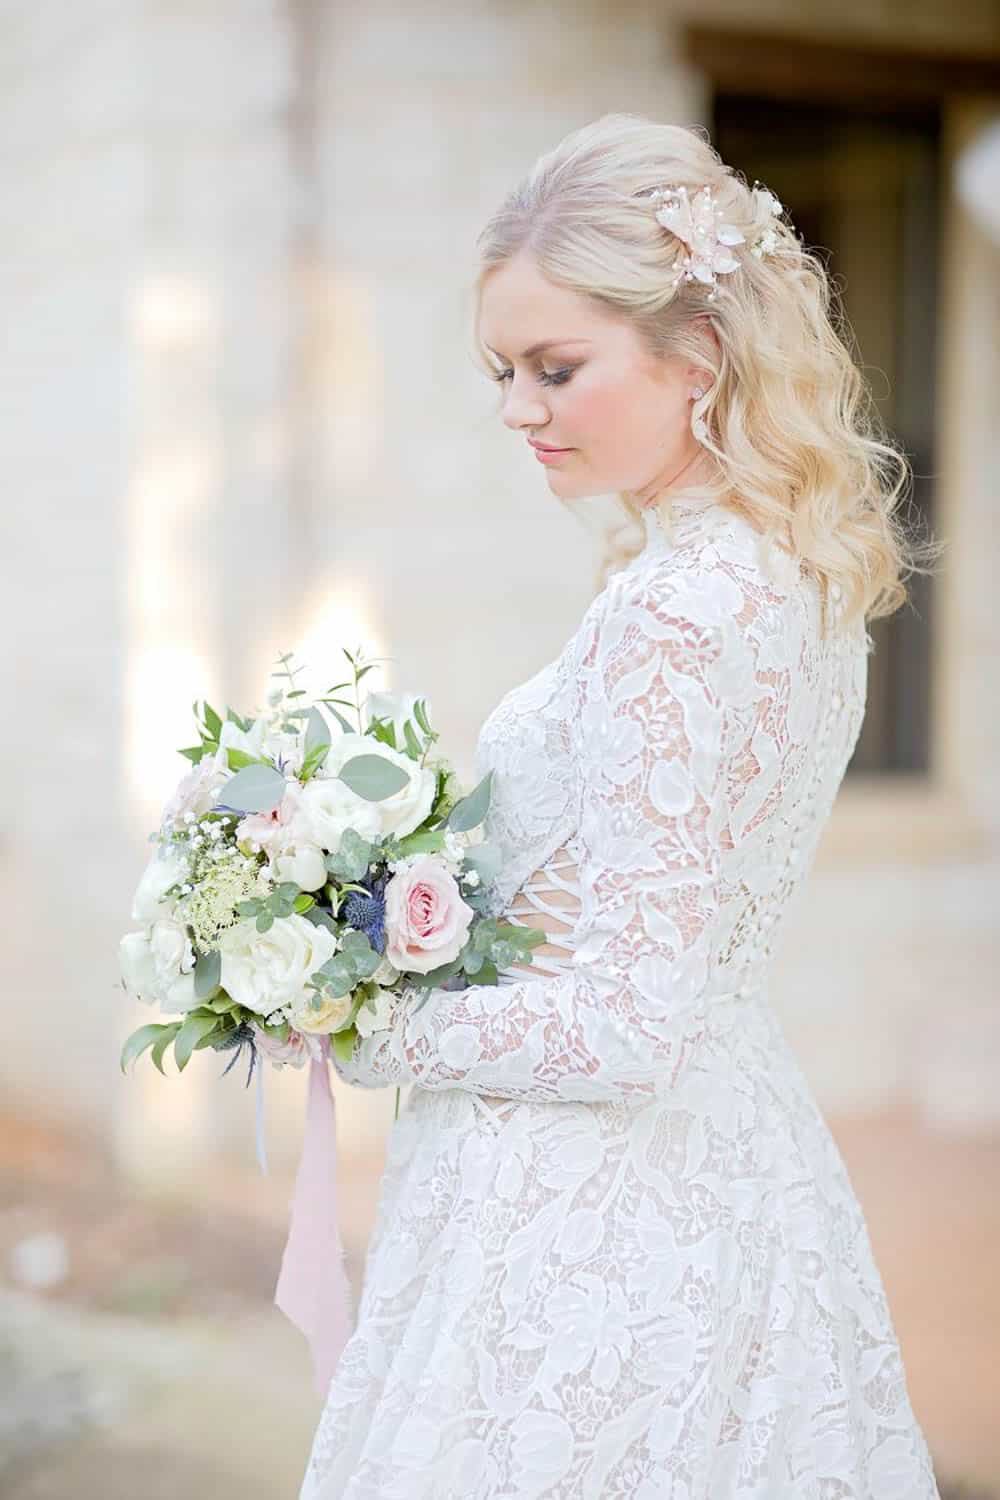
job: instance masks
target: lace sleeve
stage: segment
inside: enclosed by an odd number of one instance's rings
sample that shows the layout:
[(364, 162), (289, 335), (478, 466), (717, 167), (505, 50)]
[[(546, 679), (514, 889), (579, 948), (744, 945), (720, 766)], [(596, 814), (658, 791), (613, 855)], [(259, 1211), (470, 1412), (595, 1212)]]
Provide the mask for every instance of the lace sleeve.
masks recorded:
[(336, 1065), (345, 1080), (369, 1086), (416, 1083), (426, 1089), (460, 1088), (510, 1099), (599, 1101), (666, 1090), (684, 1056), (708, 977), (718, 892), (721, 834), (727, 823), (726, 710), (749, 695), (754, 679), (748, 641), (729, 610), (710, 598), (712, 579), (683, 580), (683, 592), (666, 588), (662, 577), (638, 581), (603, 617), (583, 663), (574, 736), (583, 776), (579, 837), (581, 908), (574, 936), (574, 960), (567, 973), (496, 985), (431, 991), (418, 1011), (401, 1002), (389, 1029), (357, 1044), (349, 1062)]

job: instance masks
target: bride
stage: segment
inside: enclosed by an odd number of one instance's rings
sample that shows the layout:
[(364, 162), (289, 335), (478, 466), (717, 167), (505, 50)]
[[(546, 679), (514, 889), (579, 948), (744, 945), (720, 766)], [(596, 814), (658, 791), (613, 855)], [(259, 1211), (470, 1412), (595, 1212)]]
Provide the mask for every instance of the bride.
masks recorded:
[(910, 1404), (897, 1340), (861, 1210), (840, 1155), (768, 1000), (772, 954), (804, 882), (861, 727), (871, 640), (865, 621), (898, 609), (920, 554), (894, 516), (908, 469), (879, 428), (866, 389), (832, 323), (824, 268), (802, 245), (774, 195), (729, 171), (699, 131), (614, 113), (573, 133), (540, 159), (482, 232), (476, 333), (483, 360), (502, 388), (503, 422), (531, 444), (559, 501), (617, 492), (642, 535), (607, 560), (603, 585), (557, 658), (498, 702), (479, 732), (476, 777), (495, 772), (487, 835), (504, 854), (491, 909), (547, 931), (532, 965), (489, 984), (402, 998), (388, 1027), (359, 1042), (337, 1072), (358, 1087), (413, 1085), (392, 1131), (355, 1329), (339, 1360), (313, 1444), (299, 1500), (932, 1500), (938, 1496), (927, 1446)]

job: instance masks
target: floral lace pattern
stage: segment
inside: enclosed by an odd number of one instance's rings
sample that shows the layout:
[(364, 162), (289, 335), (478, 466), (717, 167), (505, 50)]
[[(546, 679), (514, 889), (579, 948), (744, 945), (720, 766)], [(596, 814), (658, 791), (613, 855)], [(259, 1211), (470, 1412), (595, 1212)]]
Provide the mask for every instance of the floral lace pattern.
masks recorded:
[(419, 1009), (399, 1004), (388, 1029), (359, 1042), (337, 1072), (362, 1088), (412, 1084), (391, 1136), (355, 1330), (341, 1357), (314, 1440), (299, 1500), (868, 1500), (937, 1500), (929, 1453), (909, 1402), (899, 1348), (861, 1210), (836, 1146), (766, 996), (776, 939), (807, 874), (863, 722), (870, 636), (838, 626), (836, 598), (824, 640), (816, 582), (740, 517), (714, 504), (687, 502), (670, 540), (648, 512), (644, 551), (609, 580), (556, 660), (505, 696), (481, 726), (476, 774), (496, 773), (487, 833), (504, 854), (491, 908), (551, 932), (534, 965), (491, 986), (433, 990)]

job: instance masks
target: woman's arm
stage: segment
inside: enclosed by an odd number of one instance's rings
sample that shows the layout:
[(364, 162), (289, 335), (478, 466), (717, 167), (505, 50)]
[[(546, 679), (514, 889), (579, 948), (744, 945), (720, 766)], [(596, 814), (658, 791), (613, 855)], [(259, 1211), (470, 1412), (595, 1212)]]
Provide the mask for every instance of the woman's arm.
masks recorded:
[[(574, 726), (583, 782), (579, 844), (582, 905), (575, 931), (574, 962), (565, 974), (453, 990), (433, 989), (417, 1011), (404, 995), (389, 1029), (357, 1044), (349, 1062), (336, 1064), (345, 1080), (367, 1086), (417, 1083), (427, 1089), (459, 1088), (512, 1099), (599, 1101), (668, 1090), (698, 1018), (698, 1003), (707, 983), (718, 897), (721, 834), (727, 823), (725, 741), (728, 702), (751, 693), (754, 673), (748, 644), (733, 618), (725, 619), (714, 575), (684, 582), (683, 602), (661, 572), (635, 583), (602, 621), (583, 667), (578, 723)], [(735, 650), (738, 660), (722, 661), (723, 652)], [(738, 591), (728, 579), (728, 603)]]

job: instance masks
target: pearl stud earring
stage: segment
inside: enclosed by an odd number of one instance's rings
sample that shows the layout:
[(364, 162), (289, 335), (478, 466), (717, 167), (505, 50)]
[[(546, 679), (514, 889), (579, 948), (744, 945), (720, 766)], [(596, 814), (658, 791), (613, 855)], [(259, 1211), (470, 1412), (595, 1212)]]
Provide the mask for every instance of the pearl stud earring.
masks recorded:
[(705, 394), (704, 388), (697, 386), (690, 392), (690, 399), (695, 400), (701, 399)]

